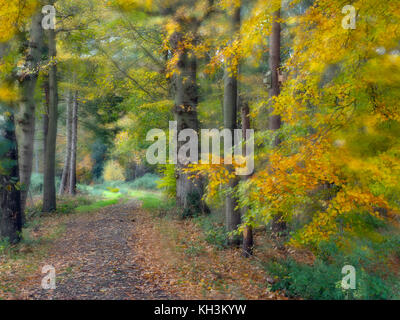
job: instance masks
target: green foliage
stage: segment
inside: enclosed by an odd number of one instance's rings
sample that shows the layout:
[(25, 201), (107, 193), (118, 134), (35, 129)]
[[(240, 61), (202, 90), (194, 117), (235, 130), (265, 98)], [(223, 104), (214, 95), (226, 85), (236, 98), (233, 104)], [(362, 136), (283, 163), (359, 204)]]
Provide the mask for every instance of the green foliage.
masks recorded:
[(188, 241), (190, 242), (186, 243), (187, 247), (184, 251), (185, 254), (191, 257), (196, 257), (200, 255), (204, 252), (204, 247), (192, 241)]
[(199, 216), (202, 212), (202, 207), (201, 196), (195, 191), (196, 192), (192, 192), (187, 195), (187, 200), (188, 204), (184, 209), (180, 208), (179, 213), (180, 218), (184, 219)]
[[(307, 299), (316, 299), (320, 300), (331, 299), (399, 299), (400, 280), (394, 272), (389, 269), (384, 258), (379, 252), (389, 253), (394, 251), (399, 244), (399, 239), (395, 238), (390, 241), (381, 245), (375, 245), (375, 249), (380, 251), (371, 250), (370, 243), (359, 243), (356, 249), (351, 254), (346, 254), (333, 243), (327, 243), (321, 244), (320, 250), (321, 254), (317, 257), (312, 265), (300, 263), (292, 259), (274, 261), (266, 264), (265, 267), (268, 273), (272, 275), (277, 281), (272, 286), (272, 290), (283, 290), (290, 297), (301, 297)], [(341, 288), (341, 281), (344, 276), (341, 272), (344, 265), (351, 265), (355, 267), (356, 271), (356, 289), (352, 290), (345, 290)]]
[(202, 215), (197, 217), (194, 221), (200, 226), (203, 231), (205, 236), (205, 240), (210, 244), (222, 250), (222, 249), (226, 248), (227, 238), (228, 240), (228, 234), (222, 221), (220, 217), (214, 214), (211, 214), (206, 216)]
[(94, 178), (94, 179), (99, 180), (101, 179), (103, 172), (108, 149), (107, 145), (99, 138), (92, 145), (92, 149), (91, 154), (93, 162), (92, 174)]
[(25, 210), (25, 215), (28, 222), (34, 218), (40, 216), (42, 213), (42, 204), (43, 203), (39, 202), (35, 204), (30, 206), (27, 206)]
[(0, 240), (0, 255), (3, 255), (10, 251), (11, 245), (8, 238), (3, 238), (1, 239)]
[[(31, 177), (30, 191), (32, 194), (33, 195), (38, 195), (42, 194), (43, 190), (43, 174), (37, 173), (33, 173)], [(56, 177), (56, 190), (58, 190), (60, 185), (61, 181), (60, 177)]]
[(160, 171), (162, 175), (162, 179), (161, 177), (159, 184), (158, 182), (158, 188), (162, 190), (167, 197), (171, 198), (175, 198), (176, 196), (176, 180), (175, 165), (168, 164), (163, 166), (162, 166)]
[(147, 174), (142, 177), (130, 182), (116, 181), (107, 181), (101, 184), (89, 185), (84, 185), (78, 184), (77, 187), (80, 192), (91, 195), (96, 197), (115, 198), (119, 198), (123, 196), (131, 196), (132, 191), (137, 190), (155, 190), (157, 187), (158, 176), (153, 174)]
[(131, 194), (135, 197), (135, 198), (142, 202), (142, 207), (143, 209), (164, 211), (171, 210), (175, 205), (175, 203), (169, 199), (165, 199), (161, 194), (148, 192), (142, 192), (138, 194), (136, 193)]
[(109, 187), (107, 188), (110, 192), (115, 193), (119, 193), (120, 189), (119, 188), (115, 188)]
[(156, 190), (160, 179), (159, 176), (158, 176), (154, 174), (148, 173), (141, 177), (136, 179), (132, 182), (129, 183), (128, 186), (133, 189), (155, 190)]
[[(72, 213), (77, 212), (77, 209), (81, 207), (86, 206), (93, 204), (96, 200), (85, 196), (81, 196), (71, 197), (65, 196), (67, 197), (59, 197), (57, 200), (57, 211), (53, 214), (68, 214)], [(42, 209), (42, 202), (40, 201), (33, 205), (26, 208), (25, 212), (29, 227), (35, 221), (34, 219), (41, 216), (43, 214)]]
[(59, 198), (58, 202), (57, 213), (63, 213), (67, 214), (70, 213), (77, 212), (77, 209), (82, 206), (86, 206), (92, 204), (95, 200), (96, 199), (91, 199), (84, 196), (77, 196), (75, 197), (65, 197)]
[[(150, 189), (156, 188), (157, 181), (159, 177), (153, 174), (146, 174), (146, 175), (132, 182), (111, 181), (91, 186), (82, 185), (78, 185), (78, 190), (81, 192), (92, 196), (106, 198), (105, 202), (94, 204), (95, 206), (109, 203), (111, 204), (115, 203), (121, 198), (134, 198), (142, 202), (142, 208), (149, 210), (170, 210), (176, 205), (173, 199), (166, 199), (158, 192), (150, 191)], [(110, 203), (106, 201), (111, 200)]]

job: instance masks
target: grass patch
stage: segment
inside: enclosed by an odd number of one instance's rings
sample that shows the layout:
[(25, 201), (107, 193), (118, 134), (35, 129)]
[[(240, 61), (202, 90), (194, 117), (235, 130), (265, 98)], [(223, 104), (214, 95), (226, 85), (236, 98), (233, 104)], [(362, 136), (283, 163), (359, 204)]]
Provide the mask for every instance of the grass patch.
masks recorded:
[[(57, 198), (57, 210), (54, 212), (45, 214), (47, 216), (52, 215), (62, 215), (80, 212), (84, 212), (86, 208), (89, 211), (101, 208), (105, 206), (111, 205), (117, 203), (120, 196), (105, 200), (100, 200), (97, 198), (92, 198), (85, 196), (79, 196), (73, 197), (67, 196)], [(26, 212), (27, 222), (27, 227), (37, 223), (38, 219), (39, 218), (44, 215), (42, 211), (42, 203), (43, 202), (39, 201), (32, 206), (27, 207)]]
[(92, 212), (108, 206), (116, 204), (119, 202), (119, 198), (117, 199), (111, 199), (98, 201), (93, 203), (89, 205), (85, 205), (75, 208), (75, 212), (81, 213), (82, 212)]
[(160, 210), (167, 211), (173, 209), (175, 205), (175, 201), (172, 199), (167, 199), (159, 192), (152, 192), (140, 190), (134, 190), (130, 192), (130, 196), (142, 202), (142, 208), (146, 210)]
[(133, 190), (146, 190), (148, 191), (153, 190), (157, 190), (157, 186), (159, 181), (159, 176), (152, 174), (147, 174), (142, 177), (130, 182), (118, 181), (108, 181), (101, 184), (90, 185), (86, 185), (78, 184), (77, 189), (82, 193), (97, 197), (112, 198), (116, 198), (125, 196), (129, 196)]
[(156, 211), (167, 211), (173, 209), (175, 205), (174, 200), (165, 198), (160, 191), (151, 191), (157, 188), (157, 182), (160, 178), (153, 174), (146, 174), (146, 175), (132, 182), (111, 181), (91, 186), (83, 185), (79, 185), (78, 188), (81, 192), (96, 197), (106, 198), (106, 202), (102, 201), (95, 204), (76, 209), (78, 212), (95, 210), (107, 205), (117, 203), (112, 201), (108, 202), (110, 200), (115, 200), (133, 198), (142, 202), (142, 207), (147, 210)]

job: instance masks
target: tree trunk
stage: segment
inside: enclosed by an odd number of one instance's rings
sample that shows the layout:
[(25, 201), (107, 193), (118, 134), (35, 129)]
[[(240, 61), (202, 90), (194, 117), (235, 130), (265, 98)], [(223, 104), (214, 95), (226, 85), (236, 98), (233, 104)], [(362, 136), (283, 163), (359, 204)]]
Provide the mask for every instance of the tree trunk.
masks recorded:
[(43, 211), (46, 212), (56, 211), (56, 197), (55, 174), (55, 159), (56, 147), (58, 107), (57, 69), (56, 60), (57, 53), (56, 50), (56, 34), (54, 29), (48, 30), (49, 40), (48, 38), (49, 46), (49, 56), (51, 61), (49, 71), (49, 93), (48, 128), (46, 140), (45, 160), (44, 177), (43, 204)]
[(77, 143), (77, 137), (78, 131), (77, 133), (78, 125), (78, 93), (79, 92), (75, 91), (73, 96), (72, 111), (72, 125), (71, 148), (71, 153), (69, 181), (69, 192), (72, 196), (76, 194), (76, 165)]
[[(251, 226), (245, 225), (243, 233), (243, 257), (250, 257), (253, 253), (253, 244), (254, 246), (253, 238), (253, 231)], [(249, 106), (247, 102), (241, 102), (242, 128), (242, 133), (244, 142), (247, 140), (246, 131), (250, 129), (250, 113)], [(247, 207), (242, 207), (242, 217), (247, 213), (248, 209)], [(243, 155), (247, 157), (245, 142), (243, 145)], [(247, 180), (250, 176), (244, 176), (241, 180)]]
[[(270, 92), (269, 94), (271, 98), (280, 94), (279, 71), (281, 61), (280, 60), (281, 36), (281, 28), (280, 23), (275, 21), (275, 20), (280, 18), (280, 11), (278, 10), (273, 14), (274, 20), (272, 26), (272, 30), (270, 38), (270, 49), (269, 66), (271, 71), (271, 75), (272, 79)], [(269, 120), (269, 130), (278, 130), (281, 126), (281, 117), (278, 115), (270, 115)], [(279, 138), (275, 138), (274, 145), (276, 146), (280, 143)], [(270, 108), (270, 112), (273, 113), (273, 108)]]
[[(173, 49), (177, 51), (182, 50), (179, 55), (179, 60), (177, 64), (180, 73), (174, 75), (173, 83), (173, 91), (175, 98), (175, 105), (173, 111), (175, 120), (177, 123), (177, 137), (183, 129), (192, 129), (198, 133), (199, 125), (197, 112), (198, 98), (197, 75), (197, 59), (193, 53), (190, 57), (186, 49), (180, 49), (179, 46), (183, 39), (183, 34), (177, 32), (170, 38)], [(178, 161), (176, 168), (176, 199), (177, 205), (183, 212), (183, 216), (191, 216), (200, 212), (207, 212), (208, 208), (202, 200), (204, 189), (201, 179), (194, 180), (189, 178), (191, 175), (183, 171), (187, 166)], [(177, 151), (186, 142), (177, 142)]]
[(66, 148), (66, 153), (64, 166), (62, 174), (59, 192), (60, 196), (61, 195), (65, 193), (67, 189), (67, 186), (69, 186), (69, 179), (71, 159), (72, 132), (72, 95), (70, 89), (67, 95), (67, 97), (66, 124), (67, 141)]
[[(281, 61), (280, 57), (281, 45), (281, 26), (279, 22), (276, 21), (280, 19), (280, 9), (273, 14), (274, 20), (272, 27), (272, 30), (270, 38), (270, 53), (269, 64), (271, 72), (272, 78), (272, 85), (270, 91), (270, 97), (278, 96), (280, 93), (279, 70)], [(279, 214), (273, 217), (272, 226), (272, 231), (277, 234), (278, 234), (286, 230), (287, 226), (285, 221), (283, 220), (282, 215)], [(275, 131), (281, 128), (281, 117), (278, 115), (269, 115), (269, 129)], [(274, 137), (273, 146), (277, 146), (280, 144), (280, 140), (278, 136)], [(270, 112), (273, 113), (273, 108), (270, 108)]]
[(46, 163), (45, 165), (46, 159), (46, 154), (47, 138), (48, 134), (49, 116), (48, 118), (49, 110), (49, 86), (48, 77), (46, 77), (43, 84), (43, 88), (45, 97), (44, 106), (43, 123), (43, 171), (45, 167), (46, 169)]
[[(230, 130), (232, 139), (234, 136), (234, 129), (237, 129), (238, 125), (237, 121), (238, 105), (238, 84), (237, 75), (238, 69), (235, 70), (229, 61), (227, 61), (224, 77), (224, 100), (223, 104), (224, 116), (224, 128)], [(227, 232), (231, 232), (237, 230), (241, 222), (240, 210), (237, 208), (238, 204), (234, 194), (234, 190), (239, 181), (237, 177), (232, 179), (229, 185), (230, 189), (231, 189), (225, 199), (225, 219)], [(240, 28), (240, 17), (241, 9), (238, 7), (231, 18), (232, 28), (232, 35), (233, 37)], [(231, 236), (228, 240), (228, 244), (233, 245), (240, 245), (240, 237), (236, 236)], [(228, 169), (232, 172), (234, 169), (232, 165), (228, 165)], [(232, 156), (233, 154), (233, 148), (232, 150)]]
[(7, 150), (0, 158), (0, 166), (1, 170), (0, 177), (0, 239), (6, 238), (9, 242), (14, 243), (19, 242), (21, 237), (20, 233), (22, 228), (21, 194), (20, 189), (18, 187), (19, 179), (18, 150), (15, 132), (14, 116), (10, 113), (5, 113), (2, 120), (0, 120), (0, 144)]
[(30, 38), (29, 45), (26, 56), (25, 68), (28, 73), (20, 78), (21, 95), (22, 97), (19, 105), (20, 109), (20, 113), (17, 119), (17, 124), (21, 132), (19, 144), (20, 148), (20, 176), (22, 188), (21, 193), (21, 199), (22, 221), (25, 223), (24, 211), (26, 204), (27, 195), (29, 190), (31, 178), (33, 162), (34, 139), (35, 131), (35, 114), (36, 106), (34, 97), (39, 71), (39, 64), (41, 59), (43, 43), (43, 30), (41, 24), (42, 14), (38, 13), (32, 17), (32, 24), (30, 32)]

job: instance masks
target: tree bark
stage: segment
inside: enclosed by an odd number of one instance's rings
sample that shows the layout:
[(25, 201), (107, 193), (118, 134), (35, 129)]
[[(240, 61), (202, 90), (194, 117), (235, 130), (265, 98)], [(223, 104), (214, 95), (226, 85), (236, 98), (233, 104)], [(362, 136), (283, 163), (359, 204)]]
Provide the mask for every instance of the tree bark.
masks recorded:
[(48, 38), (49, 46), (49, 56), (51, 60), (49, 70), (49, 97), (48, 120), (48, 129), (46, 139), (45, 161), (44, 176), (43, 205), (43, 211), (47, 212), (56, 211), (56, 197), (55, 174), (55, 163), (56, 141), (57, 134), (58, 102), (58, 95), (57, 72), (56, 58), (57, 54), (56, 47), (56, 34), (54, 29), (48, 30), (49, 40)]
[[(245, 225), (243, 233), (243, 244), (242, 248), (244, 257), (250, 257), (253, 253), (253, 247), (254, 243), (253, 238), (253, 231), (251, 226)], [(246, 132), (250, 127), (250, 113), (249, 106), (247, 102), (241, 102), (242, 129), (243, 140), (246, 142)], [(242, 207), (242, 217), (247, 213), (248, 209), (247, 207)], [(245, 143), (243, 145), (243, 155), (247, 157)], [(245, 176), (241, 179), (245, 181), (245, 180), (249, 179), (249, 176)]]
[(77, 144), (77, 137), (78, 131), (77, 133), (78, 125), (78, 93), (79, 92), (75, 91), (73, 96), (72, 111), (72, 125), (71, 148), (71, 152), (69, 182), (69, 194), (74, 195), (76, 194), (76, 166)]
[[(227, 62), (224, 77), (224, 100), (223, 104), (224, 116), (224, 128), (230, 130), (232, 139), (234, 136), (234, 129), (238, 128), (237, 114), (238, 112), (238, 81), (237, 79), (238, 67), (232, 66), (229, 60)], [(230, 181), (229, 186), (230, 189), (228, 194), (225, 199), (225, 218), (226, 228), (228, 232), (232, 232), (238, 229), (241, 222), (241, 217), (240, 210), (237, 209), (238, 203), (234, 194), (234, 190), (238, 184), (239, 180), (237, 177)], [(235, 10), (231, 19), (231, 28), (232, 36), (235, 36), (236, 32), (240, 29), (240, 18), (241, 10), (239, 6)], [(230, 236), (228, 239), (228, 245), (240, 245), (240, 237), (236, 236)], [(227, 165), (228, 169), (231, 173), (234, 169), (232, 165)], [(232, 150), (232, 156), (233, 154), (233, 148)]]
[[(269, 65), (271, 72), (272, 81), (271, 84), (271, 88), (269, 94), (271, 98), (280, 95), (279, 70), (281, 61), (280, 57), (281, 43), (281, 24), (275, 20), (280, 18), (280, 11), (278, 10), (273, 14), (274, 20), (272, 26), (272, 30), (270, 38), (270, 50)], [(270, 115), (269, 120), (269, 130), (278, 130), (281, 126), (281, 117), (278, 115)], [(279, 138), (275, 138), (274, 145), (276, 146), (280, 144)], [(273, 108), (270, 108), (270, 112), (273, 113)]]
[(46, 156), (47, 137), (48, 133), (49, 117), (48, 118), (49, 110), (49, 86), (48, 77), (46, 77), (43, 84), (43, 89), (45, 97), (44, 106), (43, 123), (43, 171), (46, 166), (45, 162), (46, 162)]
[(0, 120), (1, 124), (0, 129), (0, 143), (3, 144), (7, 151), (1, 155), (0, 160), (1, 173), (0, 174), (0, 239), (7, 239), (11, 243), (16, 243), (20, 241), (21, 237), (20, 233), (22, 228), (21, 194), (20, 189), (18, 186), (19, 180), (18, 151), (15, 129), (14, 117), (10, 112), (3, 115), (3, 120)]
[[(176, 32), (172, 35), (170, 40), (172, 46), (175, 51), (181, 50), (179, 53), (179, 60), (177, 64), (179, 71), (174, 77), (172, 83), (175, 100), (175, 104), (173, 110), (175, 120), (177, 123), (177, 137), (183, 129), (192, 129), (198, 133), (199, 128), (199, 124), (197, 112), (198, 98), (197, 73), (197, 59), (193, 52), (190, 57), (187, 49), (180, 49), (179, 46), (183, 39), (183, 33)], [(183, 172), (187, 166), (178, 161), (176, 168), (176, 199), (177, 205), (183, 212), (183, 216), (191, 216), (195, 214), (209, 211), (206, 205), (202, 200), (204, 189), (201, 179), (194, 180), (189, 178), (190, 174)], [(186, 142), (177, 142), (177, 151)]]
[[(270, 38), (270, 53), (269, 64), (271, 72), (272, 80), (272, 85), (270, 91), (270, 96), (271, 98), (279, 95), (280, 93), (279, 70), (281, 62), (280, 56), (281, 48), (281, 26), (279, 21), (280, 17), (280, 10), (277, 10), (273, 15), (274, 21), (272, 25), (272, 30)], [(273, 219), (271, 227), (273, 232), (277, 234), (281, 233), (287, 228), (286, 223), (283, 219), (282, 214), (277, 214)], [(275, 131), (281, 128), (281, 117), (278, 115), (269, 115), (269, 129)], [(274, 146), (278, 146), (281, 141), (277, 135), (274, 139), (273, 144)], [(273, 113), (273, 108), (270, 108), (270, 113)]]
[(43, 30), (41, 25), (42, 13), (36, 13), (32, 19), (32, 25), (30, 31), (30, 36), (29, 45), (27, 50), (25, 67), (26, 71), (24, 75), (19, 79), (21, 90), (20, 113), (17, 118), (17, 124), (20, 130), (20, 139), (19, 143), (20, 149), (20, 176), (22, 188), (21, 191), (21, 200), (22, 220), (25, 224), (24, 210), (26, 205), (27, 195), (29, 190), (31, 178), (33, 162), (34, 139), (35, 133), (35, 115), (36, 105), (34, 97), (39, 71), (39, 64), (41, 60), (43, 41)]
[(72, 97), (71, 90), (69, 90), (67, 96), (67, 102), (66, 107), (67, 105), (66, 116), (66, 130), (67, 136), (66, 153), (64, 166), (62, 174), (59, 192), (60, 195), (64, 194), (67, 190), (67, 186), (69, 186), (69, 179), (71, 159), (72, 132)]

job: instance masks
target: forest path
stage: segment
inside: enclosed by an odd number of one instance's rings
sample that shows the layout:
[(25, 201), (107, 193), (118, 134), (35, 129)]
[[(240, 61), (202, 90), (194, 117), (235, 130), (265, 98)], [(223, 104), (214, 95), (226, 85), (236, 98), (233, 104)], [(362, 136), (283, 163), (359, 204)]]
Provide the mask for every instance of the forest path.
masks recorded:
[(35, 280), (35, 285), (24, 291), (23, 295), (25, 299), (46, 299), (109, 300), (116, 300), (167, 299), (175, 299), (156, 285), (143, 277), (143, 271), (139, 265), (135, 263), (135, 252), (133, 252), (132, 245), (135, 241), (135, 216), (138, 212), (140, 205), (135, 199), (124, 203), (105, 208), (95, 213), (86, 213), (78, 215), (72, 215), (66, 224), (66, 229), (62, 236), (55, 241), (46, 259), (42, 262), (43, 266), (50, 265), (56, 269), (56, 289), (45, 290), (41, 288), (41, 278), (46, 276), (41, 274)]

